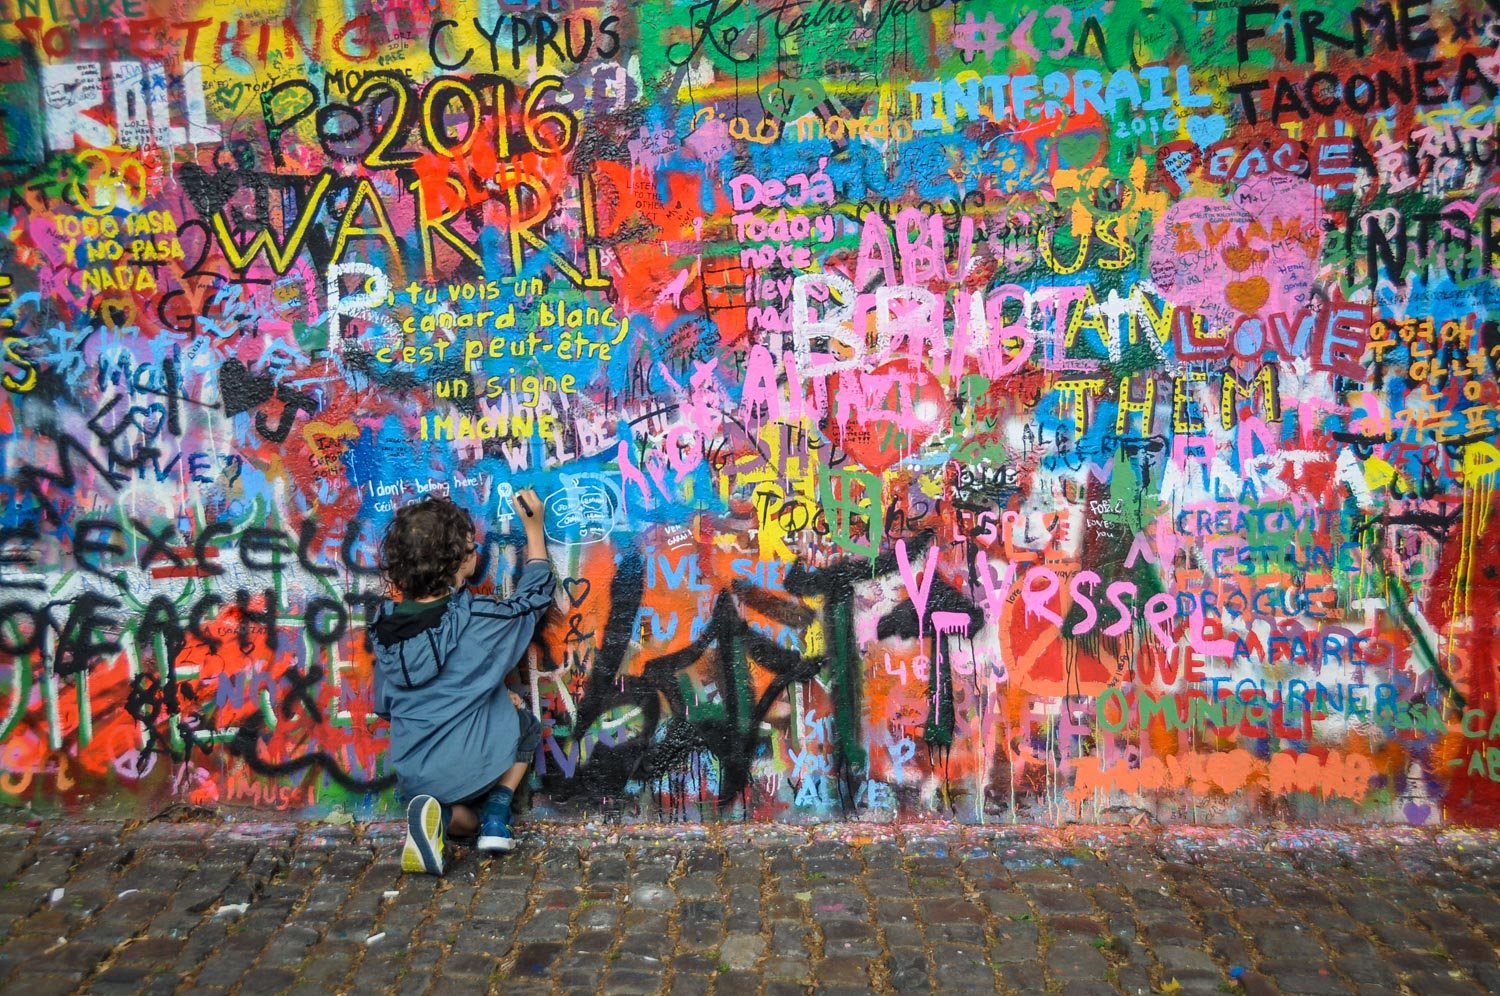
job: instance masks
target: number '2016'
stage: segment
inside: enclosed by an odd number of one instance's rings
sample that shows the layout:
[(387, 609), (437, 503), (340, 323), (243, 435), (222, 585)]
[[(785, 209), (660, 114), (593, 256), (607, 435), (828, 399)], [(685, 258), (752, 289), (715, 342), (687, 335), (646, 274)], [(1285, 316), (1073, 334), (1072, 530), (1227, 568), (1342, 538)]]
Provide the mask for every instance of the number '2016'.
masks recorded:
[[(288, 80), (260, 94), (268, 142), (277, 166), (285, 166), (282, 140), (310, 120), (323, 151), (331, 159), (359, 162), (371, 169), (389, 169), (412, 165), (429, 151), (455, 160), (469, 156), (477, 138), (493, 141), (492, 155), (499, 161), (532, 151), (544, 156), (560, 155), (570, 150), (579, 135), (578, 119), (569, 109), (543, 102), (565, 86), (561, 77), (548, 75), (525, 87), (498, 76), (441, 76), (420, 87), (399, 71), (381, 71), (363, 76), (344, 102), (320, 103), (317, 89), (307, 80)], [(421, 136), (414, 147), (413, 132)]]

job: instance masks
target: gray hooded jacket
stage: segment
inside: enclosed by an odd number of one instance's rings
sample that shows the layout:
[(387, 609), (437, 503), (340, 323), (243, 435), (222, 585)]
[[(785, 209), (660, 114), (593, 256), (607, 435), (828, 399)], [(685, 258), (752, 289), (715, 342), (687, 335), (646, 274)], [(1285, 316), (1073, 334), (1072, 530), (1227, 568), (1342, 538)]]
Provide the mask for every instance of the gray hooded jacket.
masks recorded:
[(375, 654), (374, 699), (376, 714), (390, 719), (390, 759), (404, 793), (432, 795), (445, 804), (464, 800), (488, 788), (514, 763), (519, 731), (517, 714), (503, 680), (517, 666), (545, 609), (552, 603), (555, 583), (550, 562), (534, 558), (523, 565), (513, 596), (503, 599), (475, 595), (466, 589), (417, 610), (396, 611), (395, 603), (385, 602), (371, 629)]

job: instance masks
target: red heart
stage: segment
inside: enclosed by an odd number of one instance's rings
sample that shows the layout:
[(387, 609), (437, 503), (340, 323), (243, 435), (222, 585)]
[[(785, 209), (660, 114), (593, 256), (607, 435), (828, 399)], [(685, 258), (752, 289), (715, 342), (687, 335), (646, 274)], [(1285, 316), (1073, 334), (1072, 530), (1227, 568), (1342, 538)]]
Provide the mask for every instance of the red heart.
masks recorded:
[[(891, 360), (865, 375), (869, 377), (892, 376), (892, 381), (881, 401), (879, 410), (899, 415), (903, 422), (919, 417), (920, 423), (908, 429), (894, 421), (883, 419), (850, 419), (842, 432), (840, 443), (849, 456), (871, 471), (882, 472), (903, 458), (917, 452), (949, 417), (950, 407), (942, 386), (935, 375), (925, 368), (913, 370), (909, 360)], [(861, 375), (840, 374), (835, 390), (861, 393)]]

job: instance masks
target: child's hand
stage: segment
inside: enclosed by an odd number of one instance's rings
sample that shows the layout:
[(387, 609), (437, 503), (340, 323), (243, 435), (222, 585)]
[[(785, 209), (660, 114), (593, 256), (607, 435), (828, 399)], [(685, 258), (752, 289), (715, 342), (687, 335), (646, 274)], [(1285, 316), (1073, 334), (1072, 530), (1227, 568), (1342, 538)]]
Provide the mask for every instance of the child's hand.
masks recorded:
[(527, 488), (516, 491), (512, 497), (512, 504), (523, 525), (526, 537), (526, 557), (530, 560), (547, 560), (544, 525), (544, 505), (534, 489)]
[(522, 710), (526, 708), (525, 702), (517, 692), (512, 690), (508, 692), (513, 703), (518, 710)]
[(540, 499), (534, 489), (526, 488), (515, 492), (512, 497), (512, 503), (518, 516), (527, 530), (540, 530), (542, 526), (544, 508)]

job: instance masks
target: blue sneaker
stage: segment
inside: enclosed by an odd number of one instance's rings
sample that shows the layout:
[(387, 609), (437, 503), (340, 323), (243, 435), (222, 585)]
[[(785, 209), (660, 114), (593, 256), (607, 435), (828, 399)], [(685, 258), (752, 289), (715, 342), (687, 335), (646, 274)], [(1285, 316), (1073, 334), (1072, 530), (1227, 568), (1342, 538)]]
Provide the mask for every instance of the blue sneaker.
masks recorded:
[(401, 861), (402, 871), (442, 876), (444, 868), (444, 855), (446, 823), (441, 805), (436, 798), (429, 795), (418, 795), (412, 799), (407, 808), (407, 834)]
[(497, 816), (491, 816), (483, 820), (477, 842), (478, 850), (489, 853), (511, 852), (517, 846), (508, 821)]

